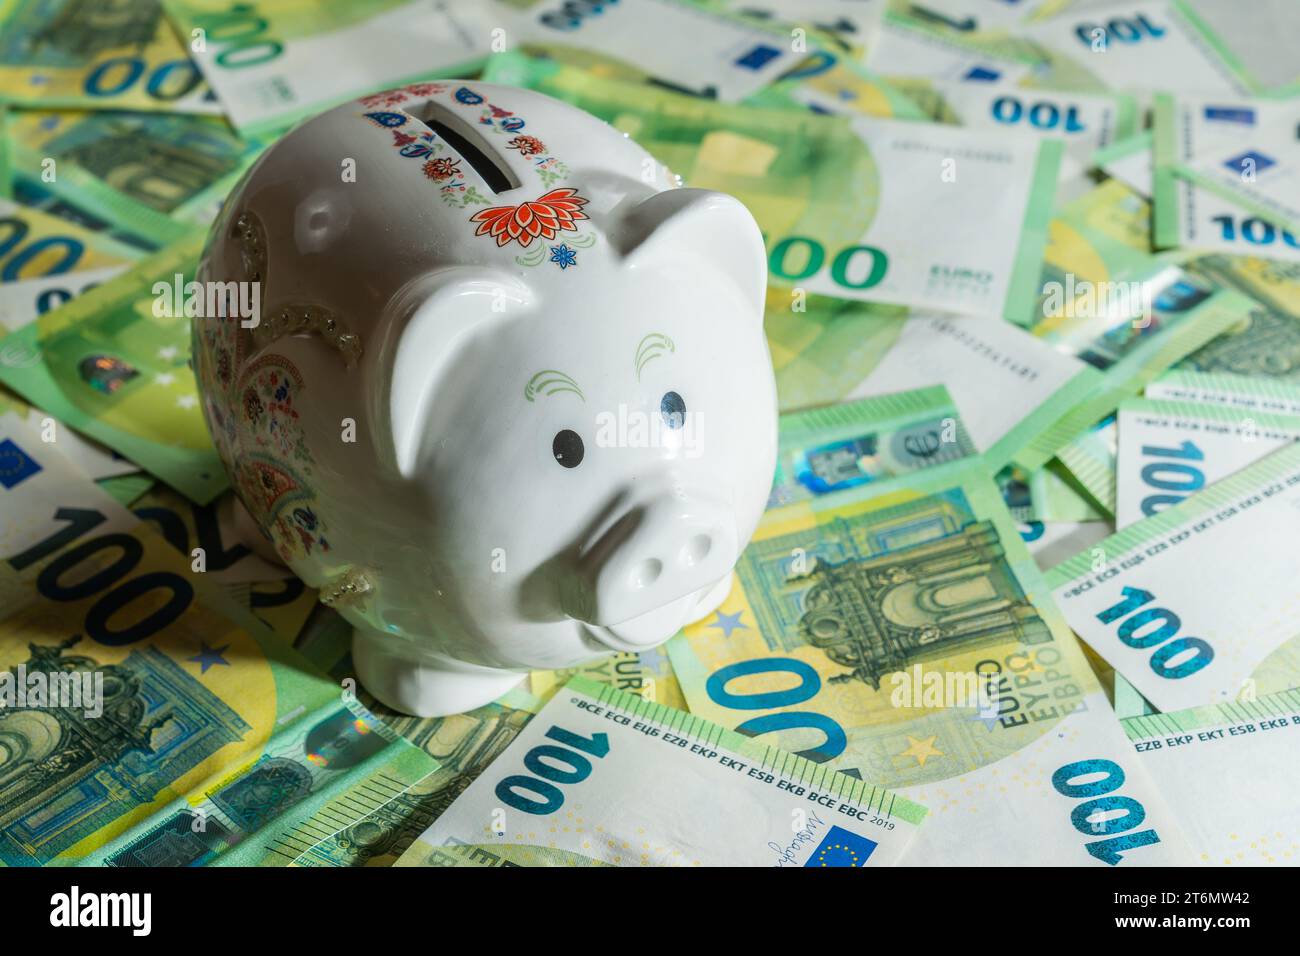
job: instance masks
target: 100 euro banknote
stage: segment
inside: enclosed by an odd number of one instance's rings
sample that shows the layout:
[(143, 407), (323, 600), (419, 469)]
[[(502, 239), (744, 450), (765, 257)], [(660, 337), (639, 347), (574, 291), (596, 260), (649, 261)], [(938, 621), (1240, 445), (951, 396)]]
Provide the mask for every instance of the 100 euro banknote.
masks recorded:
[(579, 677), (569, 681), (500, 755), (398, 860), (397, 866), (494, 866), (506, 863), (546, 865), (701, 866), (737, 865), (854, 867), (896, 864), (925, 817), (925, 808), (884, 788), (849, 777), (687, 714)]
[[(1182, 501), (1121, 530), (1089, 550), (1052, 569), (1047, 579), (1071, 627), (1158, 709), (1169, 710), (1229, 702), (1243, 695), (1274, 693), (1300, 684), (1300, 554), (1294, 546), (1300, 531), (1300, 446), (1293, 443)], [(1252, 595), (1248, 602), (1224, 601), (1224, 595)]]
[[(1128, 766), (1123, 740), (1081, 650), (1055, 608), (994, 484), (978, 468), (959, 461), (890, 483), (851, 490), (768, 511), (739, 562), (732, 591), (715, 615), (689, 626), (669, 644), (669, 655), (693, 713), (840, 771), (929, 798), (935, 805), (913, 852), (925, 860), (994, 865), (1012, 860), (1042, 863), (1168, 863), (1186, 855), (1177, 830), (1163, 813), (1158, 795), (1138, 769)], [(1106, 773), (1108, 790), (1131, 812), (1111, 821), (1084, 798), (1088, 767)]]
[(1300, 859), (1300, 805), (1294, 798), (1300, 768), (1294, 758), (1300, 735), (1300, 690), (1293, 689), (1255, 699), (1179, 711), (1135, 716), (1122, 722), (1137, 759), (1160, 788), (1195, 853), (1197, 862), (1219, 866), (1295, 866)]
[(578, 105), (627, 133), (690, 186), (726, 191), (744, 201), (766, 236), (770, 280), (782, 287), (850, 299), (913, 305), (987, 316), (1014, 315), (1026, 323), (1034, 300), (1061, 150), (1060, 143), (928, 123), (824, 116), (811, 113), (726, 105), (594, 76), (575, 68), (502, 57), (489, 62), (489, 79), (526, 86)]
[(0, 864), (193, 865), (217, 860), (260, 861), (275, 840), (343, 788), (395, 760), (418, 763), (413, 780), (435, 769), (435, 761), (398, 740), (371, 716), (351, 705), (341, 687), (320, 675), (254, 619), (232, 606), (183, 558), (68, 463), (53, 443), (9, 414), (0, 418), (0, 501), (4, 504), (0, 543), (0, 731), (7, 743), (0, 755)]
[(155, 0), (128, 3), (85, 4), (63, 0), (8, 0), (0, 6), (0, 100), (22, 106), (217, 113), (221, 112), (200, 73)]
[[(190, 320), (169, 291), (192, 281), (203, 238), (197, 234), (163, 250), (124, 273), (45, 314), (0, 341), (0, 382), (72, 427), (110, 447), (200, 503), (207, 503), (227, 486), (227, 478), (203, 420), (190, 355)], [(158, 284), (169, 292), (160, 297)]]

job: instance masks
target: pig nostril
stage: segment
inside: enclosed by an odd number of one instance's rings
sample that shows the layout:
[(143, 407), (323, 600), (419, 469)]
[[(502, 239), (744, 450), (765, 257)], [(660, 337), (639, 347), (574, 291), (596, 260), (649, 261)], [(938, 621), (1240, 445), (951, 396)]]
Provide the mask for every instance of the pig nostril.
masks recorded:
[(704, 560), (710, 552), (712, 545), (712, 539), (707, 534), (697, 534), (689, 539), (680, 552), (680, 562), (688, 566), (692, 566)]
[(652, 585), (658, 578), (662, 570), (662, 564), (658, 559), (651, 558), (643, 561), (634, 569), (631, 578), (631, 582), (634, 588), (639, 589)]

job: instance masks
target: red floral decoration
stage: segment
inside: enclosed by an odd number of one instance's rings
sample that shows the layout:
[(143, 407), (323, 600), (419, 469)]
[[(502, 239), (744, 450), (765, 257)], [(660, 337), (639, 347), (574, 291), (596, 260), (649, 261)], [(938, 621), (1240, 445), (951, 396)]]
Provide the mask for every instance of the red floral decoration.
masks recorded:
[(507, 147), (516, 149), (524, 156), (540, 155), (545, 151), (545, 146), (543, 142), (534, 136), (526, 135), (517, 135), (507, 143)]
[(588, 201), (571, 188), (561, 188), (550, 191), (538, 199), (515, 206), (494, 207), (480, 211), (471, 217), (470, 221), (480, 223), (475, 235), (488, 234), (495, 238), (498, 246), (502, 246), (516, 240), (525, 248), (536, 238), (552, 240), (560, 230), (576, 231), (575, 221), (590, 218), (580, 210)]
[(429, 159), (422, 167), (426, 177), (436, 180), (444, 180), (459, 174), (460, 170), (456, 161), (449, 158)]

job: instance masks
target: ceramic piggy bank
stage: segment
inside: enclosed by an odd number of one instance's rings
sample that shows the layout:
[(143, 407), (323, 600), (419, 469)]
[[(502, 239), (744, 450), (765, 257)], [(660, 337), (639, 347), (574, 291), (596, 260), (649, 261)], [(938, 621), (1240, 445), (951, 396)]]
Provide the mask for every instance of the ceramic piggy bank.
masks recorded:
[(776, 435), (775, 381), (762, 326), (766, 274), (763, 238), (745, 206), (725, 194), (680, 187), (635, 141), (581, 110), (534, 92), (471, 81), (416, 84), (347, 103), (302, 124), (269, 149), (230, 196), (202, 254), (199, 282), (257, 284), (260, 313), (247, 319), (196, 317), (193, 354), (208, 423), (239, 498), (285, 562), (355, 626), (353, 660), (362, 685), (392, 708), (424, 716), (455, 713), (492, 701), (532, 669), (564, 668), (613, 652), (646, 650), (717, 607), (729, 591), (734, 564), (757, 524), (773, 477)]

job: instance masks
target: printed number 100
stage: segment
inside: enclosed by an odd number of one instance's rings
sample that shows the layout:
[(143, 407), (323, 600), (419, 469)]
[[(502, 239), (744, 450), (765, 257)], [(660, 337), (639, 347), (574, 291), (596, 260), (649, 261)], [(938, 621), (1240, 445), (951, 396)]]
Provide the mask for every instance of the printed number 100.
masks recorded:
[[(1125, 586), (1122, 592), (1125, 599), (1096, 614), (1097, 619), (1106, 624), (1121, 621), (1118, 628), (1119, 640), (1128, 646), (1138, 649), (1157, 647), (1149, 662), (1152, 669), (1158, 676), (1170, 679), (1184, 678), (1201, 670), (1214, 659), (1214, 651), (1206, 641), (1197, 637), (1174, 637), (1182, 624), (1178, 615), (1164, 608), (1151, 608), (1139, 610), (1155, 599), (1149, 591)], [(1173, 665), (1173, 659), (1188, 652), (1192, 655)]]

